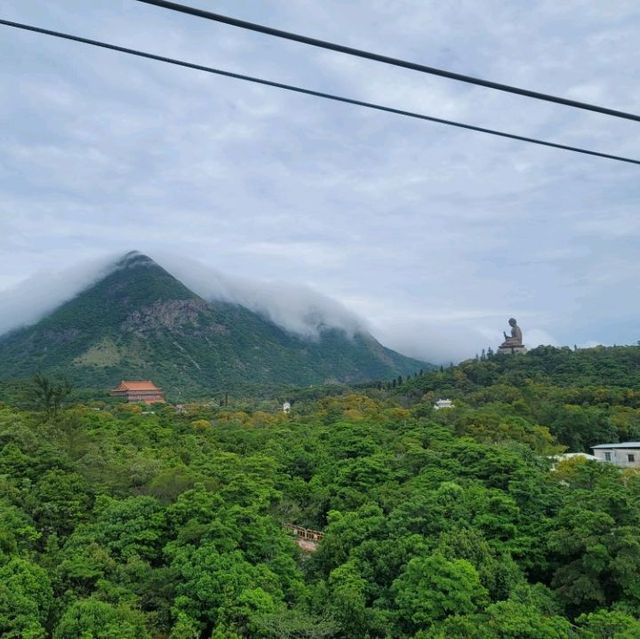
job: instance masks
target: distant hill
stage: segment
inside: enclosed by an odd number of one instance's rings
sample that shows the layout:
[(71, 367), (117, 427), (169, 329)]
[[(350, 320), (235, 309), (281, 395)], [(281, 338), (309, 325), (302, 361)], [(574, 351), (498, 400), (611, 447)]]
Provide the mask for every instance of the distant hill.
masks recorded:
[(0, 380), (30, 376), (36, 371), (64, 374), (79, 387), (109, 388), (123, 378), (150, 378), (165, 389), (171, 398), (190, 398), (230, 390), (252, 390), (259, 386), (304, 385), (336, 382), (355, 383), (407, 374), (429, 366), (384, 347), (369, 334), (361, 332), (351, 337), (339, 329), (323, 329), (318, 339), (306, 339), (286, 331), (267, 319), (241, 306), (221, 301), (205, 301), (147, 256), (132, 251), (119, 261), (107, 276), (66, 303), (33, 326), (17, 330), (0, 337)]
[(602, 443), (640, 440), (640, 346), (619, 346), (578, 349), (541, 346), (521, 355), (493, 355), (484, 360), (470, 360), (453, 367), (429, 372), (395, 387), (390, 391), (406, 405), (422, 404), (427, 414), (431, 413), (434, 401), (440, 398), (450, 398), (458, 410), (442, 411), (445, 420), (459, 433), (482, 430), (499, 440), (504, 438), (507, 431), (525, 427), (526, 422), (546, 427), (557, 440), (571, 451), (590, 452), (590, 447)]
[(523, 355), (509, 356), (494, 354), (483, 360), (468, 360), (450, 368), (436, 369), (419, 378), (410, 380), (395, 389), (395, 394), (407, 394), (417, 396), (429, 391), (457, 395), (485, 391), (490, 388), (505, 386), (521, 388), (533, 385), (553, 386), (559, 388), (597, 388), (640, 389), (640, 346), (602, 346), (580, 349), (566, 347), (540, 346)]

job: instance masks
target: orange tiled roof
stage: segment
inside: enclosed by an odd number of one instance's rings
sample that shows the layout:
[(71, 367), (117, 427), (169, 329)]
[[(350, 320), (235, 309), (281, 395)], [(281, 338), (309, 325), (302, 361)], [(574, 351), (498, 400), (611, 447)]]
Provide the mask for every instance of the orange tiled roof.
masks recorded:
[(116, 390), (120, 390), (127, 391), (125, 390), (136, 391), (160, 391), (160, 389), (152, 382), (148, 380), (140, 381), (127, 381), (123, 380), (117, 388)]

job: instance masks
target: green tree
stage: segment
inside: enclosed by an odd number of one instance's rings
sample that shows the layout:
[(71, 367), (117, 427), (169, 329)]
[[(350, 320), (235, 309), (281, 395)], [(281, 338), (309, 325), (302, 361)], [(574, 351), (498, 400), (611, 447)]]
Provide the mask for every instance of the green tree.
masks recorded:
[(372, 611), (367, 608), (367, 583), (358, 570), (356, 562), (352, 560), (340, 566), (331, 572), (328, 582), (329, 591), (327, 604), (333, 615), (340, 624), (346, 637), (364, 637), (368, 635), (371, 624)]
[(572, 623), (560, 616), (546, 616), (534, 607), (510, 601), (502, 601), (488, 607), (484, 613), (461, 616), (454, 615), (435, 625), (426, 633), (418, 633), (415, 638), (424, 639), (575, 639), (577, 635), (573, 632)]
[(5, 557), (9, 558), (33, 547), (35, 541), (40, 537), (40, 533), (36, 529), (32, 520), (28, 515), (15, 506), (0, 498), (0, 564)]
[(43, 639), (46, 635), (45, 626), (49, 612), (53, 602), (53, 596), (49, 578), (45, 570), (26, 560), (18, 558), (14, 558), (0, 568), (0, 635), (4, 639)]
[(455, 528), (442, 534), (439, 539), (438, 551), (449, 560), (464, 559), (470, 562), (477, 571), (482, 584), (487, 590), (492, 600), (494, 601), (508, 598), (516, 584), (524, 583), (524, 577), (515, 562), (507, 552), (500, 553), (492, 548), (479, 530)]
[(68, 473), (56, 468), (45, 473), (39, 479), (27, 501), (30, 511), (40, 530), (47, 533), (55, 532), (59, 535), (66, 536), (73, 530), (76, 525), (87, 518), (91, 510), (93, 498), (89, 489), (83, 477), (76, 473)]
[(32, 384), (29, 393), (32, 404), (38, 410), (43, 411), (48, 419), (56, 416), (63, 404), (63, 402), (72, 390), (72, 384), (65, 378), (56, 381), (40, 373), (36, 373), (32, 379)]
[[(221, 631), (244, 633), (257, 638), (258, 618), (275, 612), (281, 605), (283, 595), (277, 576), (265, 565), (253, 565), (246, 561), (240, 551), (220, 553), (213, 544), (208, 543), (196, 548), (186, 547), (175, 550), (172, 565), (180, 577), (174, 607), (174, 613), (182, 628), (191, 626), (196, 621), (201, 631), (216, 628)], [(176, 627), (173, 634), (178, 633)]]
[(486, 601), (487, 592), (481, 584), (478, 573), (471, 563), (465, 560), (450, 561), (440, 554), (434, 554), (428, 557), (416, 557), (408, 563), (403, 573), (394, 581), (392, 589), (394, 593), (399, 616), (400, 625), (413, 632), (426, 628), (435, 622), (440, 621), (451, 615), (461, 615), (475, 612), (482, 603)]
[[(637, 525), (619, 526), (611, 514), (589, 506), (589, 495), (581, 503), (567, 505), (558, 515), (556, 528), (548, 537), (549, 548), (561, 559), (561, 564), (555, 571), (552, 584), (573, 613), (590, 612), (596, 608), (609, 605), (623, 599), (636, 609), (640, 609), (640, 588), (636, 577), (640, 569), (640, 536)], [(593, 495), (599, 495), (597, 489)]]
[(65, 611), (54, 631), (53, 639), (149, 639), (150, 635), (146, 629), (144, 617), (141, 613), (124, 606), (117, 606), (95, 599), (90, 598), (76, 601)]
[(581, 629), (578, 635), (579, 639), (637, 639), (640, 635), (640, 620), (620, 610), (610, 610), (602, 609), (595, 612), (582, 615), (576, 620)]
[(511, 601), (502, 601), (487, 607), (485, 623), (491, 637), (498, 639), (571, 639), (573, 635), (571, 622), (559, 616), (545, 616), (533, 606)]

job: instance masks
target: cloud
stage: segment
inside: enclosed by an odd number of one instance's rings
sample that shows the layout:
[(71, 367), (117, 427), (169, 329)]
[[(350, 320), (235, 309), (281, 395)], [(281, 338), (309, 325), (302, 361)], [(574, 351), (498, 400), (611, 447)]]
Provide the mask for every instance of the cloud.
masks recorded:
[(388, 347), (416, 358), (438, 364), (446, 364), (467, 359), (478, 353), (490, 343), (482, 333), (474, 327), (460, 324), (443, 323), (417, 319), (411, 320), (400, 320), (386, 323), (373, 329), (380, 340)]
[(366, 322), (337, 301), (308, 287), (280, 281), (258, 280), (225, 274), (195, 261), (171, 254), (163, 254), (158, 261), (188, 287), (206, 300), (220, 300), (240, 305), (265, 317), (286, 330), (308, 338), (317, 338), (323, 328), (335, 328), (343, 330), (349, 335), (367, 330)]
[(550, 345), (556, 347), (560, 345), (557, 340), (544, 329), (534, 327), (527, 331), (526, 343), (529, 348), (534, 348), (538, 346)]
[[(429, 318), (398, 319), (394, 321), (387, 320), (384, 324), (374, 327), (374, 333), (388, 347), (416, 358), (438, 364), (446, 364), (472, 358), (483, 350), (491, 348), (495, 351), (503, 339), (502, 331), (508, 328), (503, 317), (494, 317), (493, 322), (485, 315), (482, 320), (472, 319), (463, 320), (452, 318), (447, 321), (440, 321)], [(529, 350), (540, 345), (558, 345), (558, 341), (545, 330), (524, 325), (524, 342)]]
[(42, 271), (30, 276), (7, 290), (1, 291), (2, 301), (0, 308), (0, 335), (16, 328), (33, 324), (78, 293), (103, 277), (110, 271), (116, 258), (112, 255), (85, 261), (73, 267), (57, 271)]
[[(312, 339), (318, 338), (324, 328), (336, 328), (344, 331), (349, 335), (367, 330), (366, 322), (337, 301), (308, 287), (284, 282), (251, 279), (226, 274), (185, 257), (167, 253), (160, 256), (158, 262), (193, 291), (207, 300), (220, 300), (240, 305), (265, 317), (290, 332)], [(33, 324), (56, 308), (112, 271), (115, 263), (121, 256), (109, 255), (99, 259), (87, 260), (67, 269), (38, 273), (3, 293), (3, 303), (0, 309), (0, 334), (21, 326)]]

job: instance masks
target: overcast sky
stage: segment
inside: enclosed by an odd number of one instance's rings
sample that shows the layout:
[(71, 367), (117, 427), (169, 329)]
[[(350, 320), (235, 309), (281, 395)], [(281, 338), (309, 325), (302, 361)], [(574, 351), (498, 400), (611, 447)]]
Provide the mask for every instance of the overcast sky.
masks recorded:
[[(640, 337), (639, 253), (640, 245), (640, 167), (522, 144), (244, 83), (0, 26), (0, 296), (27, 278), (133, 249), (156, 255), (186, 256), (234, 277), (309, 286), (364, 317), (381, 341), (406, 353), (435, 361), (458, 359), (499, 344), (509, 316), (517, 317), (528, 344), (635, 343)], [(273, 26), (430, 65), (634, 112), (640, 112), (640, 5), (637, 1), (443, 2), (420, 0), (292, 0), (250, 2), (190, 0), (192, 4)], [(640, 124), (521, 98), (277, 40), (127, 0), (1, 0), (0, 16), (200, 63), (479, 125), (640, 158)]]

